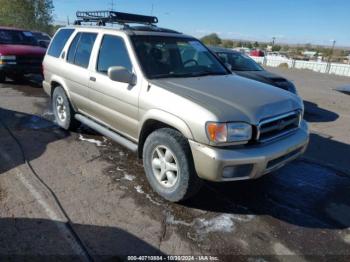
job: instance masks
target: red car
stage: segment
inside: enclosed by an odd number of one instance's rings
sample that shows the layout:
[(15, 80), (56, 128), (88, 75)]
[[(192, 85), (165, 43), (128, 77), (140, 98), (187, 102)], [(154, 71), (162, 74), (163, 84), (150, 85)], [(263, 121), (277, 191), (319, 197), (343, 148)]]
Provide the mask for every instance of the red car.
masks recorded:
[(259, 50), (252, 50), (250, 53), (251, 56), (262, 57), (266, 56), (265, 55), (265, 53), (263, 51)]
[(4, 82), (7, 77), (16, 80), (22, 79), (25, 74), (42, 74), (42, 62), (46, 52), (46, 49), (40, 46), (38, 42), (33, 35), (33, 33), (29, 31), (14, 28), (0, 27), (0, 82)]

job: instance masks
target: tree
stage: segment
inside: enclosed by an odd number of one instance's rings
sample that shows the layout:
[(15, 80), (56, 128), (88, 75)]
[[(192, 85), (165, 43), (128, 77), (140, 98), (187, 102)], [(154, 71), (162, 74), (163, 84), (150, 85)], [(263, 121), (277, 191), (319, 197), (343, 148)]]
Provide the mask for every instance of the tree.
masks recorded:
[(290, 48), (289, 45), (283, 45), (282, 47), (282, 51), (286, 52), (289, 51)]
[(239, 40), (236, 44), (236, 47), (243, 47), (243, 43), (240, 41)]
[(202, 38), (201, 39), (201, 40), (204, 44), (209, 45), (216, 46), (221, 44), (222, 42), (222, 41), (219, 36), (215, 33), (212, 33), (212, 34), (205, 36)]
[(259, 46), (259, 44), (256, 40), (253, 45), (254, 48), (258, 48)]
[(282, 47), (279, 45), (275, 45), (272, 47), (272, 51), (275, 52), (277, 52), (281, 50)]
[(30, 30), (36, 30), (51, 33), (52, 28), (53, 16), (53, 10), (54, 8), (52, 0), (0, 0), (0, 24), (4, 26), (8, 26), (17, 27)]
[(250, 42), (246, 42), (245, 44), (245, 48), (246, 47), (250, 49), (254, 48), (253, 47), (252, 43)]
[(223, 47), (228, 48), (233, 48), (234, 46), (234, 42), (231, 40), (222, 40), (222, 43)]
[(259, 46), (260, 49), (266, 49), (267, 48), (267, 44), (265, 43), (260, 43)]

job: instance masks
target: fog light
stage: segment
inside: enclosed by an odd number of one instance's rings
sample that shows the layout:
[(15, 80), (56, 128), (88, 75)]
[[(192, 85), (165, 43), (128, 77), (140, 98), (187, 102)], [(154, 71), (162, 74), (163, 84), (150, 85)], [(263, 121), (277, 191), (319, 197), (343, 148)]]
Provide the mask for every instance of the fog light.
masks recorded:
[(229, 166), (225, 167), (223, 170), (223, 175), (222, 175), (224, 179), (237, 178), (241, 178), (248, 177), (250, 174), (253, 168), (253, 165), (251, 164), (246, 164), (248, 165)]

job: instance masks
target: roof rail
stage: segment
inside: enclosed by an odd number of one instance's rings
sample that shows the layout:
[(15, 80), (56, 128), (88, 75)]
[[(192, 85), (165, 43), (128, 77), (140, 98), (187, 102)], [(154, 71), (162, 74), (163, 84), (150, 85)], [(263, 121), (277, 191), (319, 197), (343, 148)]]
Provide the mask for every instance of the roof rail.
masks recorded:
[(112, 11), (79, 11), (75, 13), (78, 19), (75, 21), (74, 25), (80, 25), (83, 23), (96, 22), (100, 26), (104, 26), (108, 23), (112, 24), (117, 23), (123, 25), (133, 23), (138, 24), (153, 25), (158, 23), (158, 18), (153, 16), (149, 16), (134, 14), (125, 13)]

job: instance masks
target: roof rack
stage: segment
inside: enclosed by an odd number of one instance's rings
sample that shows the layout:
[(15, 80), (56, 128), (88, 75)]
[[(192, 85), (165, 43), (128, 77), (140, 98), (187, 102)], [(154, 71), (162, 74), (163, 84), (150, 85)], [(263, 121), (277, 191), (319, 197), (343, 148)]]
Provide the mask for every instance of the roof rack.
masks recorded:
[(134, 14), (125, 13), (112, 11), (77, 11), (76, 15), (78, 19), (73, 23), (76, 25), (80, 25), (83, 23), (96, 22), (100, 26), (104, 26), (108, 23), (113, 24), (115, 23), (123, 25), (134, 23), (136, 24), (153, 25), (153, 26), (158, 22), (158, 18), (153, 16), (149, 16)]

